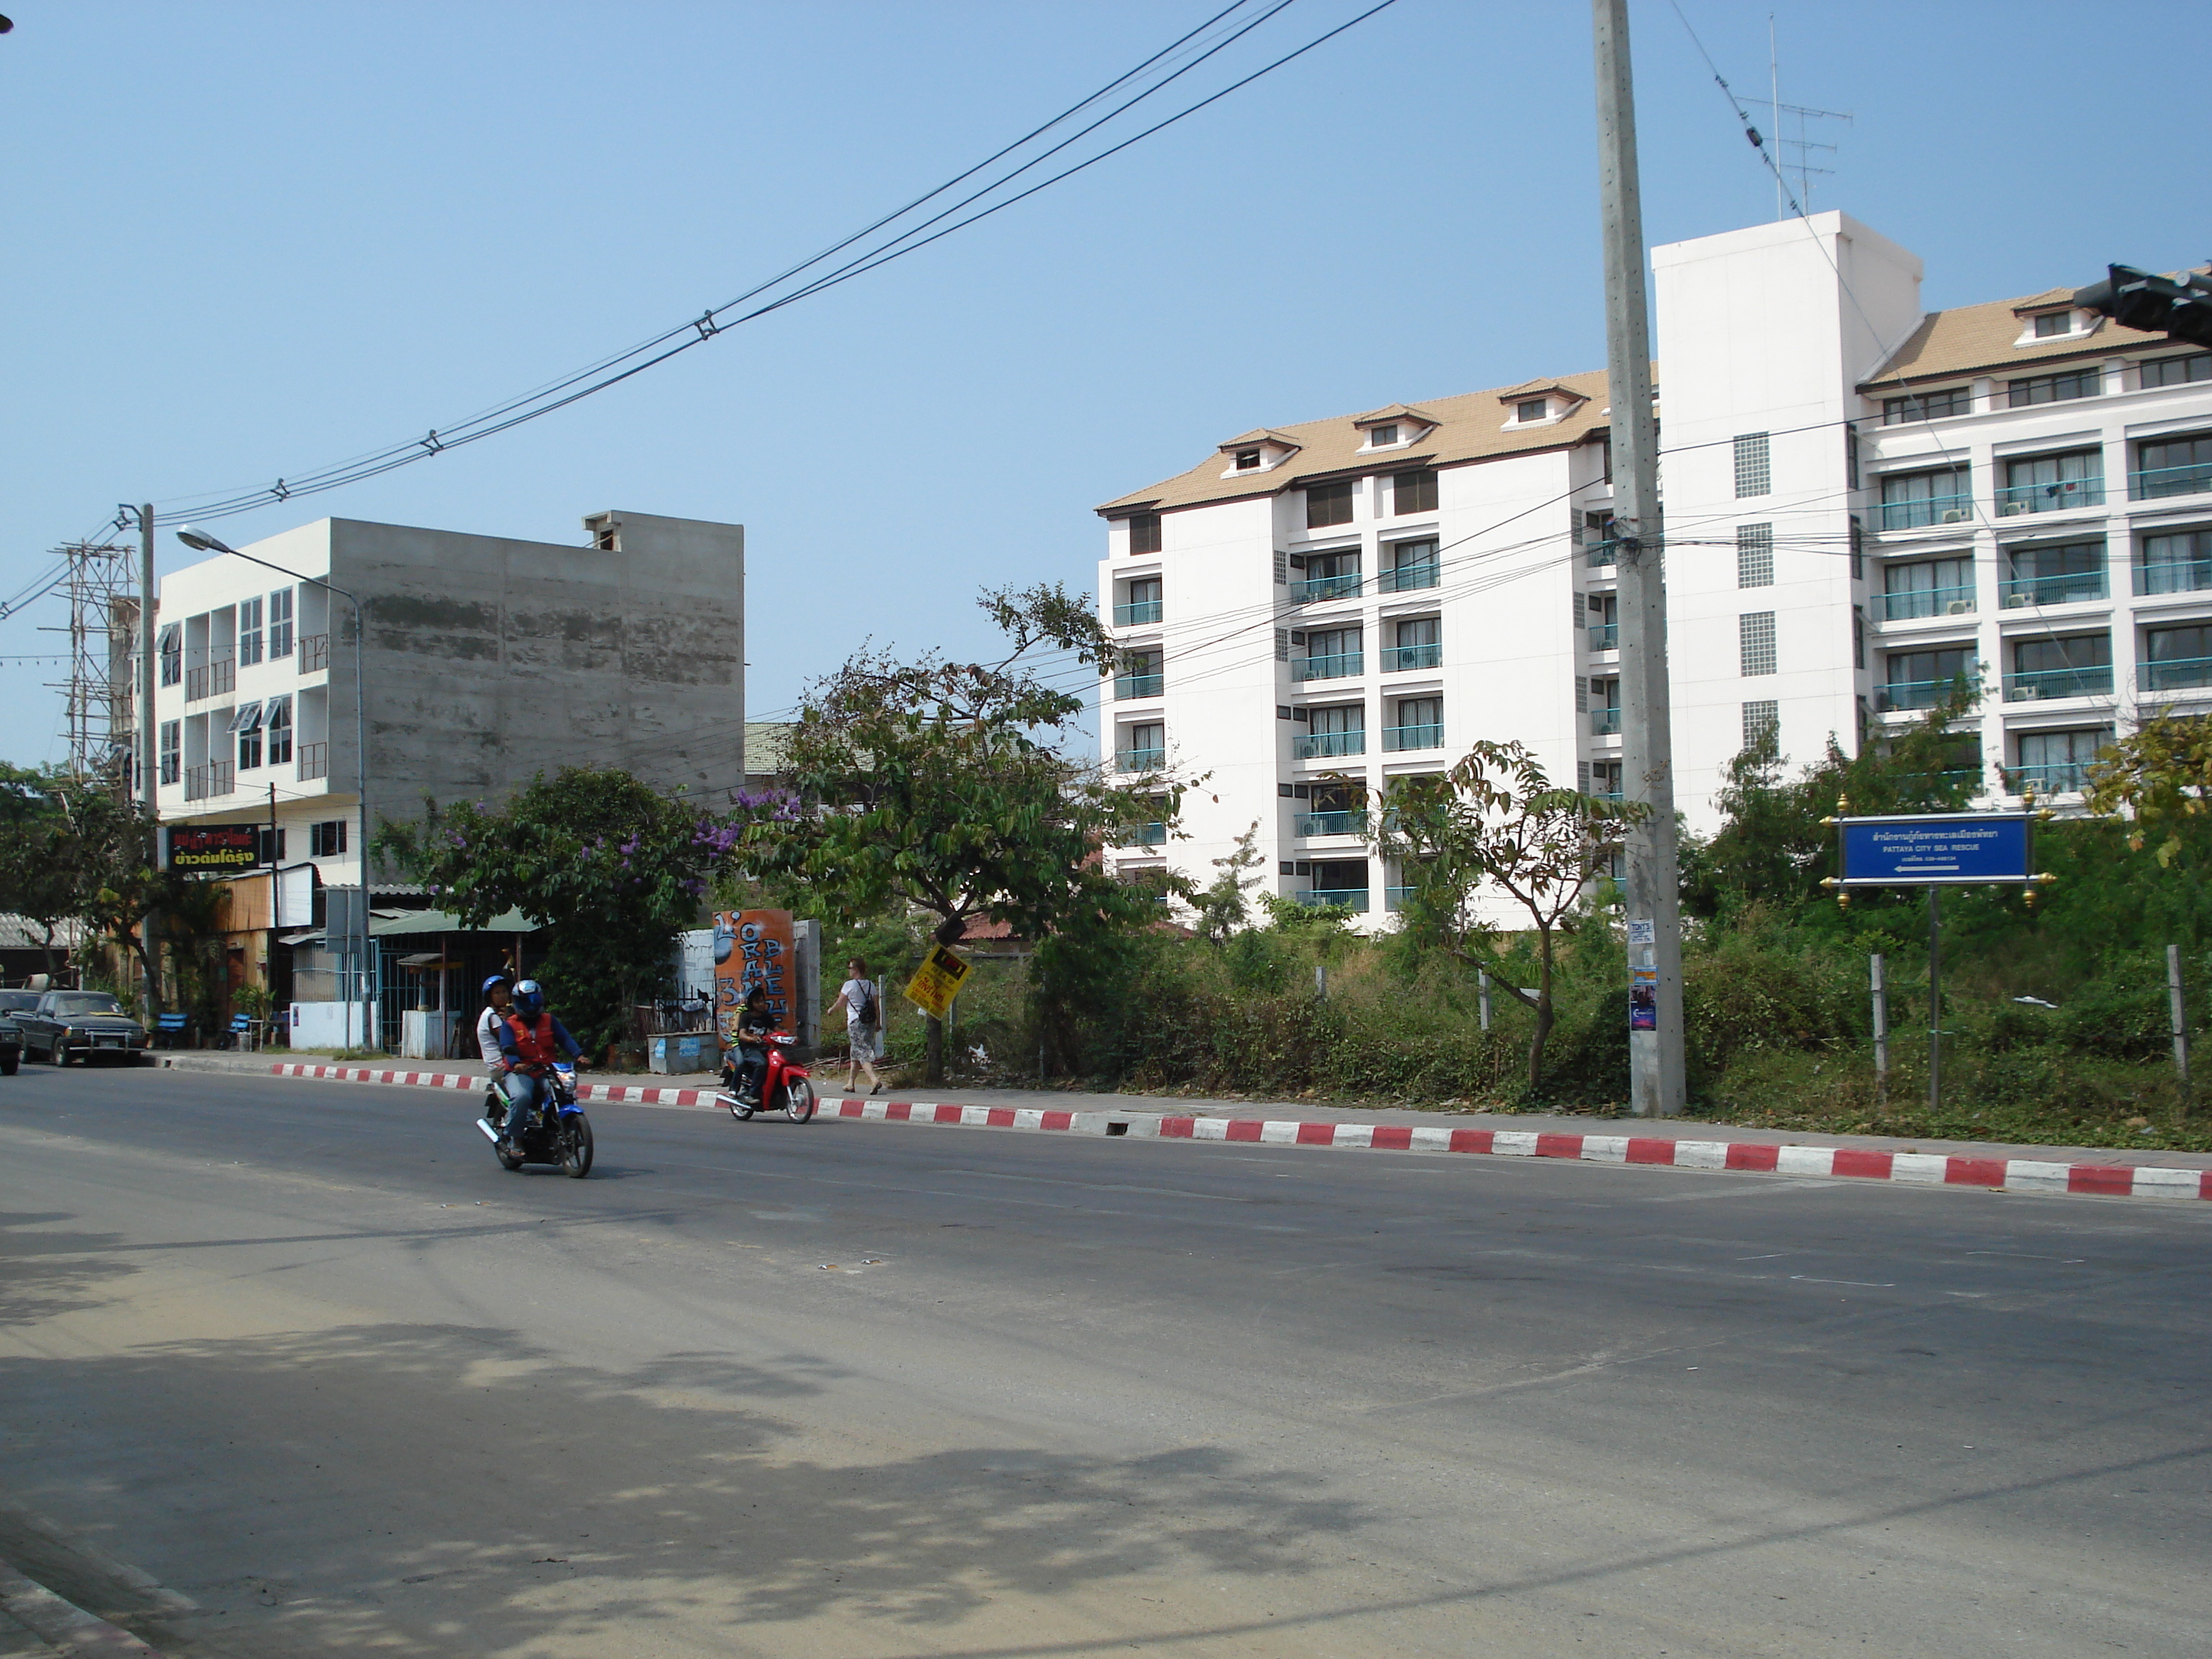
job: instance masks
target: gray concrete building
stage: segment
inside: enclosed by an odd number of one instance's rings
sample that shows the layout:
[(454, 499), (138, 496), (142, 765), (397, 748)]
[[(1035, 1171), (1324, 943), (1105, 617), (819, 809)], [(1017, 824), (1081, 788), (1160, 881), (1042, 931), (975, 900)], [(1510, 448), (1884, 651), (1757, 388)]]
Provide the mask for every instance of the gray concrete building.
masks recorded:
[(320, 885), (360, 884), (352, 606), (312, 577), (359, 597), (366, 619), (361, 677), (366, 714), (367, 785), (372, 819), (417, 817), (426, 800), (495, 800), (566, 763), (619, 766), (654, 786), (719, 802), (744, 781), (743, 526), (620, 511), (590, 515), (574, 546), (338, 519), (318, 520), (241, 548), (256, 560), (219, 555), (161, 579), (157, 617), (159, 803), (164, 823), (197, 827), (274, 823), (284, 866), (313, 866)]

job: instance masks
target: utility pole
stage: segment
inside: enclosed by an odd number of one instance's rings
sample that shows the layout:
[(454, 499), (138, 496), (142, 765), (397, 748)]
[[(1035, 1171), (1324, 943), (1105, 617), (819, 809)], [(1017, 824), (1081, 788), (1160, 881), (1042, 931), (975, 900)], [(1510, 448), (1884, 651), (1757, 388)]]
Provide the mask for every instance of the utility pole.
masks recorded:
[(1626, 892), (1631, 994), (1631, 1111), (1638, 1116), (1672, 1116), (1685, 1109), (1685, 1081), (1678, 863), (1656, 422), (1652, 407), (1650, 336), (1626, 0), (1593, 0), (1615, 526), (1619, 585), (1625, 793), (1650, 810), (1626, 836)]
[[(137, 513), (140, 533), (139, 568), (137, 712), (136, 744), (141, 797), (153, 839), (150, 867), (160, 870), (162, 854), (159, 813), (159, 758), (156, 744), (157, 632), (155, 572), (155, 514), (151, 503), (141, 503)], [(142, 922), (148, 960), (147, 990), (149, 1015), (161, 1011), (160, 953), (157, 933), (159, 909), (150, 909)]]

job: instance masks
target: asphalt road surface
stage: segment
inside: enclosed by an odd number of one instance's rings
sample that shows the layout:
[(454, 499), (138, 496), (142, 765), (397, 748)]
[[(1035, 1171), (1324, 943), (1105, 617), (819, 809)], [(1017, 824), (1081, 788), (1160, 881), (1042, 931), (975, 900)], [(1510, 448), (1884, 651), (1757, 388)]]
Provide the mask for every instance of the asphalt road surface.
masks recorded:
[[(597, 1173), (502, 1172), (473, 1127), (471, 1095), (203, 1074), (26, 1068), (0, 1092), (0, 1553), (176, 1655), (878, 1656), (1946, 1656), (2199, 1655), (2212, 1648), (2211, 1206), (1996, 1194), (1598, 1165), (1042, 1136), (595, 1106)], [(27, 1509), (198, 1603), (166, 1608), (21, 1519)]]

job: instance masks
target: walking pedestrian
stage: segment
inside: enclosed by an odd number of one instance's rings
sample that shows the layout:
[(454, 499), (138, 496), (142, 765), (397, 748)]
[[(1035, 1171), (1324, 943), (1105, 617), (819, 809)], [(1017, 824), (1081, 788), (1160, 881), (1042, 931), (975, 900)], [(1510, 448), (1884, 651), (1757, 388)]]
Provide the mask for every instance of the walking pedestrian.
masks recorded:
[(848, 976), (827, 1014), (833, 1017), (842, 1007), (846, 1014), (849, 1047), (847, 1089), (857, 1089), (859, 1073), (865, 1069), (872, 1085), (870, 1094), (880, 1094), (884, 1085), (874, 1066), (883, 1054), (884, 1016), (879, 987), (870, 977), (866, 960), (855, 957), (848, 963)]

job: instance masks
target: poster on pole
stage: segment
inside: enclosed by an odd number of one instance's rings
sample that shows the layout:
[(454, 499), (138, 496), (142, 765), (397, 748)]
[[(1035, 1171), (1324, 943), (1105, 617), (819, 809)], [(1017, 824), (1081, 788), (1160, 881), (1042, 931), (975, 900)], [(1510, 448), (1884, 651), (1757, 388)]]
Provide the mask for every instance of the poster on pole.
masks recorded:
[(971, 964), (945, 945), (934, 945), (904, 989), (906, 997), (937, 1020), (946, 1019), (952, 1000), (971, 970)]
[(1657, 1030), (1657, 970), (1656, 966), (1636, 964), (1630, 968), (1630, 1028), (1632, 1031)]
[(790, 912), (778, 908), (717, 913), (713, 931), (715, 1027), (724, 1048), (734, 1043), (737, 1018), (747, 996), (756, 985), (766, 988), (769, 1011), (780, 1029), (791, 1030), (795, 1004), (795, 965), (793, 920)]

